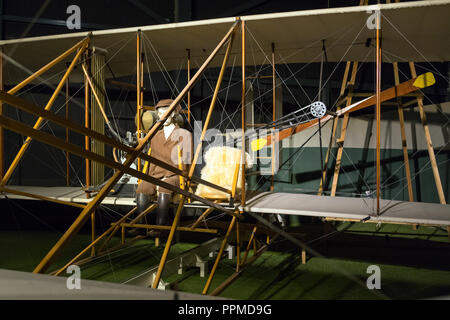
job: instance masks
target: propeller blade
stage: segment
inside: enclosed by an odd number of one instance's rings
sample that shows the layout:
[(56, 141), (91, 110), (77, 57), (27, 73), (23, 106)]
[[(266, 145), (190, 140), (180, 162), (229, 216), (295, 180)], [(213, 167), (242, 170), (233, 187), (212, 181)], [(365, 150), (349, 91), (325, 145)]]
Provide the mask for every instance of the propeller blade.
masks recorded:
[(267, 139), (263, 138), (259, 139), (256, 139), (251, 142), (251, 147), (252, 151), (257, 151), (263, 148), (267, 145)]

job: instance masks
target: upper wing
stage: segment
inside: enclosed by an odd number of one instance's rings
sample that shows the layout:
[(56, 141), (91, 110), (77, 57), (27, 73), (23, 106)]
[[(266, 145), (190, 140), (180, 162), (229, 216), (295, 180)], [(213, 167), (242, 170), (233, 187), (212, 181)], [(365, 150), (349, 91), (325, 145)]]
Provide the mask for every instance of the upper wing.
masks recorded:
[[(366, 26), (373, 10), (380, 10), (382, 18), (383, 40), (383, 50), (397, 61), (450, 61), (450, 20), (450, 0), (436, 0), (338, 8), (243, 16), (248, 31), (246, 53), (252, 59), (247, 59), (247, 63), (258, 65), (271, 63), (266, 56), (270, 51), (271, 43), (275, 43), (277, 63), (295, 63), (320, 62), (323, 38), (326, 45), (328, 61), (333, 62), (354, 60), (358, 61), (374, 59), (374, 55), (369, 53), (372, 48), (366, 46), (366, 40), (374, 37), (374, 31)], [(159, 71), (163, 68), (169, 70), (178, 70), (186, 60), (186, 49), (190, 49), (193, 69), (203, 62), (236, 18), (217, 19), (127, 28), (93, 31), (92, 46), (107, 49), (107, 62), (117, 77), (134, 74), (136, 69), (136, 30), (141, 29), (145, 37), (144, 43), (152, 52), (147, 52), (149, 71)], [(59, 35), (0, 41), (5, 54), (9, 55), (24, 67), (33, 72), (86, 36), (86, 32)], [(18, 82), (24, 78), (22, 73), (6, 71), (5, 81), (7, 85)], [(236, 57), (236, 66), (240, 63), (240, 45), (235, 45), (231, 53), (230, 61)], [(62, 63), (49, 71), (49, 78), (62, 70), (66, 66)], [(71, 78), (71, 82), (82, 81), (82, 74), (76, 71)], [(220, 66), (221, 60), (219, 56), (210, 66)], [(9, 63), (4, 67), (15, 69), (14, 65)], [(49, 80), (55, 82), (61, 77), (55, 77)], [(157, 64), (153, 58), (161, 59)]]

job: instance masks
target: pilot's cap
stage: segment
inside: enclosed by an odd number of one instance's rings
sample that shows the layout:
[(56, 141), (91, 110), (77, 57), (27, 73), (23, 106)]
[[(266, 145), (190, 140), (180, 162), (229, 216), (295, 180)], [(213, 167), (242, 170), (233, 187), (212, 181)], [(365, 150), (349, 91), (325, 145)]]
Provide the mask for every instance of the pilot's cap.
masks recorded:
[[(155, 107), (155, 109), (157, 109), (163, 107), (168, 107), (172, 104), (174, 100), (172, 99), (163, 99), (159, 101), (158, 102)], [(175, 110), (177, 113), (181, 111), (181, 107), (178, 103)]]

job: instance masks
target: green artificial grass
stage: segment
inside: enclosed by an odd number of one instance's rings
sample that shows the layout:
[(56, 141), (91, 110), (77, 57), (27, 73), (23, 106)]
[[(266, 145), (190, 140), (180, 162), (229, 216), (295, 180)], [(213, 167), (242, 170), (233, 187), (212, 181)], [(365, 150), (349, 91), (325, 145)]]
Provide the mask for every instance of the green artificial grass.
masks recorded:
[[(219, 295), (237, 299), (413, 299), (433, 297), (450, 293), (450, 272), (448, 240), (445, 230), (428, 227), (421, 227), (415, 231), (410, 226), (363, 224), (348, 225), (347, 223), (336, 224), (337, 230), (346, 228), (345, 232), (316, 248), (320, 253), (327, 257), (309, 257), (305, 265), (301, 265), (300, 250), (284, 241), (280, 241), (280, 246), (272, 247), (241, 273), (239, 277)], [(165, 244), (156, 248), (152, 239), (143, 239), (104, 257), (96, 258), (89, 263), (81, 266), (81, 278), (120, 283), (145, 270), (158, 264)], [(14, 231), (1, 231), (0, 236), (0, 249), (2, 253), (0, 268), (31, 272), (58, 239), (61, 234), (48, 232)], [(173, 275), (164, 280), (171, 283), (171, 289), (195, 293), (201, 293), (208, 277), (200, 278), (198, 268), (187, 269), (182, 275)], [(66, 263), (90, 242), (90, 234), (78, 234), (64, 249), (48, 272), (55, 270)], [(220, 263), (210, 288), (209, 293), (235, 272), (236, 259), (230, 260), (225, 256)], [(381, 290), (370, 290), (366, 288), (367, 267), (374, 264), (381, 268)], [(183, 238), (181, 242), (174, 244), (170, 252), (169, 259), (199, 245), (191, 241), (187, 242)], [(307, 234), (306, 242), (317, 237), (321, 234), (314, 225), (304, 225), (300, 231)], [(111, 242), (112, 247), (120, 242), (120, 238), (114, 237)], [(392, 240), (386, 239), (386, 235), (402, 243), (391, 245)], [(416, 246), (417, 242), (421, 245), (438, 245), (431, 248)], [(210, 257), (209, 269), (214, 264)], [(410, 249), (402, 249), (405, 244)], [(248, 258), (253, 257), (251, 251)]]
[(387, 236), (385, 235), (393, 236), (399, 238), (414, 239), (427, 240), (448, 243), (450, 239), (446, 230), (442, 228), (431, 227), (425, 226), (419, 226), (415, 231), (411, 225), (387, 224), (382, 224), (378, 226), (374, 223), (355, 223), (347, 229), (347, 232), (351, 232), (368, 235), (375, 236)]

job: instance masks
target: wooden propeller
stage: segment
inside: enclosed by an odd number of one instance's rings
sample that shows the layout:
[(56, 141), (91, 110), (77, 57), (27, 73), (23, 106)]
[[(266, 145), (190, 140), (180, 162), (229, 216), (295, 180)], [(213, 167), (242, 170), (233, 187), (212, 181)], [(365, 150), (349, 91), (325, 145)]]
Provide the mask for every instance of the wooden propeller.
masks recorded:
[[(385, 102), (394, 98), (403, 96), (407, 94), (432, 85), (436, 82), (434, 76), (430, 71), (417, 77), (385, 90), (380, 93), (381, 102)], [(272, 141), (277, 142), (289, 137), (304, 130), (315, 126), (319, 123), (319, 119), (314, 119), (308, 122), (303, 123), (291, 128), (285, 129), (280, 131), (276, 134), (271, 134), (264, 137), (261, 137), (250, 142), (251, 150), (257, 151), (272, 143)], [(376, 94), (369, 97), (344, 108), (336, 112), (336, 116), (341, 116), (347, 113), (353, 112), (375, 105), (376, 101)], [(333, 118), (333, 115), (328, 114), (320, 118), (321, 123), (324, 123)]]

